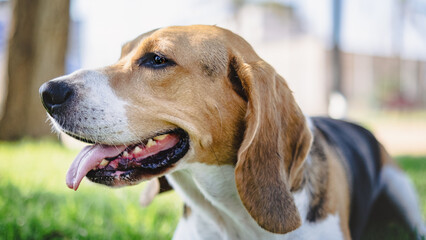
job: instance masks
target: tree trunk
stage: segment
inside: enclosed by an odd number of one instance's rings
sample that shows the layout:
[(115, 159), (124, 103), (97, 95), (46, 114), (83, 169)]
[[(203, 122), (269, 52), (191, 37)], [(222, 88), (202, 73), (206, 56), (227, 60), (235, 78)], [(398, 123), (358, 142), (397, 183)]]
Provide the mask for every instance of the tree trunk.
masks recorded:
[(42, 83), (64, 73), (66, 49), (67, 45), (69, 21), (69, 0), (51, 1), (53, 0), (13, 0), (14, 8), (12, 18), (8, 53), (7, 80), (7, 94), (3, 116), (0, 122), (0, 139), (7, 140), (14, 140), (19, 139), (25, 136), (38, 137), (44, 136), (51, 133), (50, 127), (46, 122), (46, 114), (41, 104), (38, 89)]

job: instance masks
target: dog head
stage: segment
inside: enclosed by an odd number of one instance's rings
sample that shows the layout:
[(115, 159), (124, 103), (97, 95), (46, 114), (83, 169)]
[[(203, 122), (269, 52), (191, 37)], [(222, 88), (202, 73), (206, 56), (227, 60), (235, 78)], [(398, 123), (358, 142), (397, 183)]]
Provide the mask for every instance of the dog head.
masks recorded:
[(77, 189), (84, 175), (94, 182), (112, 186), (130, 185), (185, 168), (187, 163), (198, 162), (213, 165), (235, 165), (235, 177), (239, 195), (245, 207), (262, 228), (273, 232), (283, 233), (293, 230), (300, 225), (300, 219), (290, 192), (290, 187), (298, 175), (311, 143), (311, 137), (304, 118), (284, 80), (266, 63), (258, 57), (250, 45), (240, 37), (226, 30), (212, 26), (188, 26), (159, 29), (142, 35), (123, 46), (120, 59), (113, 65), (94, 70), (82, 70), (47, 82), (40, 89), (42, 100), (53, 124), (56, 128), (75, 138), (93, 144), (83, 149), (74, 161), (67, 175), (67, 183), (70, 188)]

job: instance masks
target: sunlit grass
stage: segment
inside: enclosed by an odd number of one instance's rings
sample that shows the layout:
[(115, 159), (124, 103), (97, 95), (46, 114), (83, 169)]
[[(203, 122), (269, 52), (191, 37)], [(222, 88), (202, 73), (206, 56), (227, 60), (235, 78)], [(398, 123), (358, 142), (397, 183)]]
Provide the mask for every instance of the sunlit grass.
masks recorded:
[(54, 142), (31, 142), (26, 141), (15, 143), (0, 143), (0, 239), (134, 239), (170, 239), (175, 228), (181, 212), (181, 202), (174, 192), (160, 195), (149, 208), (142, 209), (138, 204), (138, 200), (142, 185), (118, 189), (113, 189), (90, 183), (85, 179), (77, 192), (70, 190), (65, 186), (65, 176), (67, 169), (77, 152), (69, 150)]
[[(84, 179), (78, 191), (69, 190), (65, 184), (65, 175), (69, 165), (76, 155), (77, 151), (68, 150), (56, 142), (48, 141), (22, 141), (13, 143), (0, 142), (0, 239), (171, 239), (174, 230), (181, 214), (182, 204), (178, 196), (174, 192), (159, 195), (150, 207), (143, 209), (138, 204), (139, 194), (143, 188), (142, 184), (136, 186), (117, 189), (113, 189), (91, 183)], [(420, 195), (424, 217), (426, 212), (426, 157), (398, 157), (401, 166), (411, 177)], [(363, 239), (408, 239), (412, 237), (398, 221), (391, 221), (385, 225), (375, 222), (368, 228), (368, 232)]]

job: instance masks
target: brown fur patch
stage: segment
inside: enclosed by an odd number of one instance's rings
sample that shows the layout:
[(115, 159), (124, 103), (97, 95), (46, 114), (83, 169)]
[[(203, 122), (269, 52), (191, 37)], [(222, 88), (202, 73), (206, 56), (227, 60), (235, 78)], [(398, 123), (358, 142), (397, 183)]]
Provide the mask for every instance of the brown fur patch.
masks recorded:
[(320, 216), (324, 217), (329, 214), (338, 214), (340, 219), (340, 226), (345, 239), (351, 239), (349, 227), (350, 207), (350, 197), (349, 180), (344, 165), (345, 163), (337, 149), (327, 144), (326, 140), (319, 131), (316, 131), (316, 135), (321, 143), (323, 151), (327, 161), (328, 181), (326, 187), (326, 195), (323, 197), (324, 201), (322, 205)]
[(350, 192), (348, 178), (341, 158), (340, 160), (337, 153), (334, 149), (329, 149), (326, 154), (329, 160), (329, 167), (330, 177), (329, 184), (327, 188), (329, 189), (327, 197), (328, 200), (326, 212), (330, 213), (338, 213), (340, 219), (340, 223), (341, 229), (344, 235), (345, 239), (351, 239), (350, 234), (349, 226), (350, 208)]

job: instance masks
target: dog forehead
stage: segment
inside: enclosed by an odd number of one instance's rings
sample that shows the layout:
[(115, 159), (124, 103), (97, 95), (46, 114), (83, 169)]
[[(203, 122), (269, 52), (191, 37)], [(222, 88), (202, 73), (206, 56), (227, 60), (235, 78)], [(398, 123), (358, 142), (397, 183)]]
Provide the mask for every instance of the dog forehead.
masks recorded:
[(189, 42), (194, 44), (203, 42), (203, 40), (210, 39), (216, 39), (216, 41), (220, 41), (223, 36), (223, 31), (225, 30), (215, 26), (203, 25), (192, 25), (190, 26), (173, 26), (159, 29), (150, 36), (155, 37), (172, 38), (179, 41), (186, 40)]
[(225, 48), (225, 43), (224, 38), (226, 35), (222, 33), (223, 29), (214, 26), (196, 25), (191, 26), (176, 26), (158, 29), (152, 31), (141, 35), (124, 45), (122, 49), (122, 56), (130, 52), (135, 50), (136, 53), (149, 51), (153, 52), (157, 51), (161, 52), (168, 51), (180, 51), (178, 50), (186, 51), (190, 50), (192, 51), (203, 52), (203, 49), (210, 50), (221, 48)]
[(133, 61), (149, 52), (159, 53), (174, 61), (179, 65), (183, 66), (188, 69), (196, 67), (209, 77), (216, 77), (225, 72), (229, 56), (227, 47), (223, 38), (222, 30), (213, 26), (187, 26), (183, 27), (169, 27), (152, 32), (149, 36), (139, 37), (139, 42), (136, 49), (129, 55)]
[[(125, 44), (122, 48), (121, 60), (126, 56), (136, 57), (144, 52), (153, 52), (157, 51), (161, 53), (167, 53), (169, 57), (185, 58), (189, 52), (193, 60), (200, 60), (203, 58), (209, 58), (214, 61), (217, 60), (224, 60), (221, 58), (227, 57), (231, 52), (235, 54), (240, 55), (247, 61), (255, 61), (260, 59), (251, 46), (242, 38), (236, 34), (228, 30), (216, 26), (208, 25), (192, 25), (190, 26), (175, 26), (157, 29), (151, 31), (146, 33), (142, 34), (133, 40)], [(219, 54), (221, 59), (215, 59)], [(194, 59), (196, 57), (201, 59)]]
[(148, 37), (154, 32), (158, 30), (159, 29), (154, 29), (154, 30), (144, 33), (140, 35), (132, 40), (129, 41), (124, 44), (123, 45), (121, 49), (121, 54), (120, 59), (127, 55), (131, 52), (135, 50), (144, 39)]

